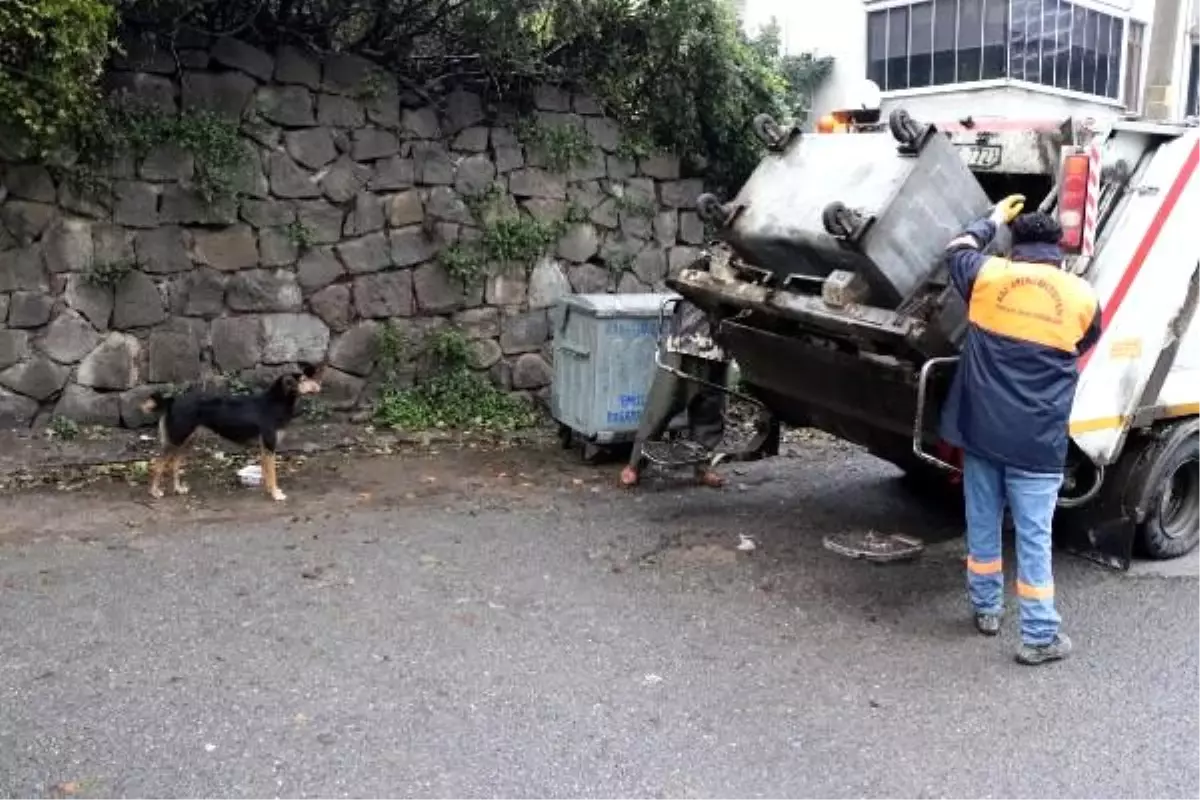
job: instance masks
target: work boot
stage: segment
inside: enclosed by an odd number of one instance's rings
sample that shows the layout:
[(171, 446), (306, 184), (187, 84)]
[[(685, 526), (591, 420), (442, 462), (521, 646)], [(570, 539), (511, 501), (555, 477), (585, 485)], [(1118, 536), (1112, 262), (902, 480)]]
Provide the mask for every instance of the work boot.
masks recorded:
[(1043, 645), (1035, 645), (1023, 644), (1016, 656), (1016, 661), (1021, 664), (1033, 666), (1063, 659), (1067, 657), (1073, 648), (1070, 639), (1064, 634), (1059, 632), (1051, 643)]
[(987, 636), (995, 636), (999, 633), (1001, 624), (1001, 614), (988, 612), (975, 612), (974, 619), (975, 626), (980, 633)]

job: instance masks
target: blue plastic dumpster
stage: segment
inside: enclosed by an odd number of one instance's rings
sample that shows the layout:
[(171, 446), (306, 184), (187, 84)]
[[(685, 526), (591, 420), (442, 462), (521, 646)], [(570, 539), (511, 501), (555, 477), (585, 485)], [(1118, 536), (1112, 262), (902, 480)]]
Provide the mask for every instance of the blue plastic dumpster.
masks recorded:
[(634, 438), (649, 389), (656, 371), (655, 358), (662, 306), (666, 301), (679, 299), (675, 293), (645, 293), (641, 294), (597, 294), (569, 295), (560, 300), (552, 315), (554, 366), (550, 411), (558, 423), (565, 447), (576, 437), (592, 445), (605, 446), (630, 441)]

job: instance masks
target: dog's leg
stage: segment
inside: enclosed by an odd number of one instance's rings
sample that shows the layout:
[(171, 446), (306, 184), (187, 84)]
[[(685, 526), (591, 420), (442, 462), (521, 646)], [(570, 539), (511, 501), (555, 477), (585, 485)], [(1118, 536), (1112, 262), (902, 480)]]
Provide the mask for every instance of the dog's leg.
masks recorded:
[(171, 460), (170, 456), (165, 453), (153, 459), (150, 466), (150, 476), (151, 480), (149, 492), (152, 497), (157, 499), (163, 497), (163, 492), (160, 485), (163, 472), (167, 464)]
[(268, 494), (273, 500), (280, 501), (286, 500), (286, 496), (279, 488), (277, 483), (276, 456), (273, 451), (268, 450), (264, 447), (262, 454), (262, 469), (264, 486)]
[(181, 481), (181, 473), (185, 457), (184, 453), (180, 452), (172, 461), (172, 467), (173, 489), (175, 494), (180, 495), (186, 495), (189, 491), (189, 487)]

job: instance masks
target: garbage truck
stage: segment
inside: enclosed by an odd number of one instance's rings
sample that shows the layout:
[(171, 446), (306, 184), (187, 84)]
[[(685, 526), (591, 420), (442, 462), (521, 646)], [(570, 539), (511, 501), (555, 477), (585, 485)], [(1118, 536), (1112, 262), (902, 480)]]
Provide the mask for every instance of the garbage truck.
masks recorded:
[[(786, 425), (817, 428), (861, 446), (921, 483), (956, 479), (962, 456), (938, 437), (938, 418), (966, 331), (966, 305), (950, 283), (943, 260), (944, 245), (1010, 192), (1027, 196), (1026, 208), (1056, 214), (1063, 231), (1064, 267), (1093, 284), (1101, 303), (1103, 330), (1099, 343), (1079, 361), (1081, 374), (1070, 420), (1070, 446), (1055, 522), (1056, 544), (1118, 569), (1127, 569), (1135, 554), (1156, 559), (1175, 558), (1194, 549), (1200, 536), (1198, 429), (1200, 390), (1200, 332), (1195, 321), (1200, 279), (1200, 129), (1193, 123), (1165, 123), (1126, 118), (1102, 126), (1076, 119), (1024, 123), (967, 119), (925, 124), (899, 108), (885, 119), (856, 111), (808, 133), (761, 116), (753, 123), (768, 152), (736, 196), (727, 201), (707, 193), (696, 200), (699, 212), (733, 255), (727, 270), (684, 269), (670, 281), (671, 288), (719, 318), (718, 337), (739, 365), (744, 387)], [(1001, 252), (1011, 243), (1003, 227), (990, 249)]]

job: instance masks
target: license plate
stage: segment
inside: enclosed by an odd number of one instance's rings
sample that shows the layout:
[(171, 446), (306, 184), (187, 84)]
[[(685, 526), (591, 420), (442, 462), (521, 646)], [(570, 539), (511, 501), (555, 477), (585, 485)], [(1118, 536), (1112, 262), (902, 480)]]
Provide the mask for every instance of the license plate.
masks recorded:
[(973, 169), (993, 169), (999, 166), (1002, 158), (1002, 147), (998, 145), (975, 145), (959, 145), (960, 153), (967, 166)]

